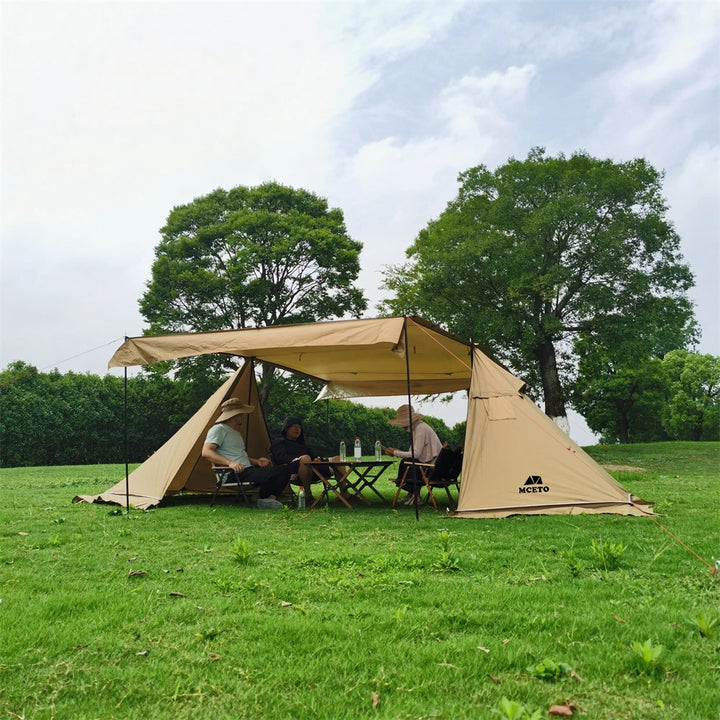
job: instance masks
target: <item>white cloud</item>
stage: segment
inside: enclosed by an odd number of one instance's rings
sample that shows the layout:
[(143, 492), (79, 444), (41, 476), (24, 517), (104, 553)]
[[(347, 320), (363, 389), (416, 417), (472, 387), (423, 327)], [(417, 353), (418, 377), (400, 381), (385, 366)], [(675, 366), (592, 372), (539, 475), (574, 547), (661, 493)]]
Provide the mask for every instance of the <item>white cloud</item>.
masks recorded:
[(446, 88), (442, 95), (440, 110), (441, 115), (448, 124), (448, 132), (462, 142), (471, 142), (489, 135), (497, 137), (513, 125), (512, 111), (525, 100), (528, 88), (537, 71), (533, 65), (526, 65), (522, 67), (513, 66), (502, 72), (495, 71), (486, 75), (474, 74), (466, 75)]
[(642, 153), (655, 163), (662, 158), (664, 167), (682, 160), (714, 105), (716, 130), (718, 107), (718, 63), (720, 56), (717, 40), (719, 31), (720, 5), (712, 2), (656, 2), (637, 5), (632, 34), (634, 50), (623, 60), (611, 65), (592, 82), (598, 122), (593, 143), (611, 148), (613, 156), (634, 157)]

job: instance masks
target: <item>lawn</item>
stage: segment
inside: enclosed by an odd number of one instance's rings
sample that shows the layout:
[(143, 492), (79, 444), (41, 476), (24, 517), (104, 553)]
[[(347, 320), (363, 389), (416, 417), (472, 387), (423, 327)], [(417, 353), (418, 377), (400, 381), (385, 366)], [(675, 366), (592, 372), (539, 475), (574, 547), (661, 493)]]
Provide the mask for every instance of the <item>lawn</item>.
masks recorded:
[(375, 718), (549, 718), (551, 706), (563, 706), (576, 717), (613, 720), (710, 720), (720, 715), (720, 582), (710, 569), (720, 556), (720, 443), (666, 443), (588, 448), (630, 492), (656, 504), (659, 522), (688, 548), (646, 518), (605, 515), (506, 518), (501, 520), (453, 519), (424, 506), (417, 522), (412, 507), (395, 510), (379, 504), (349, 510), (339, 505), (312, 511), (260, 511), (223, 498), (211, 509), (208, 497), (173, 499), (154, 511), (125, 513), (114, 506), (70, 503), (75, 494), (97, 494), (124, 476), (124, 465), (0, 469), (0, 717), (33, 719), (110, 719)]

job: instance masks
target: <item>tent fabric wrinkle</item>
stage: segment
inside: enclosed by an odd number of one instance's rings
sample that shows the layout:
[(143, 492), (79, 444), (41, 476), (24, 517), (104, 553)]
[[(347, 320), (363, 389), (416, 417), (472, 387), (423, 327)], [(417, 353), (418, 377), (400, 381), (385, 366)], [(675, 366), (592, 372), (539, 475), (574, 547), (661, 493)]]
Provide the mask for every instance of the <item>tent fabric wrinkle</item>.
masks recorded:
[[(346, 398), (368, 396), (397, 396), (410, 403), (408, 396), (468, 391), (467, 421), (457, 510), (453, 515), (463, 518), (494, 518), (517, 514), (614, 513), (624, 515), (653, 515), (650, 504), (632, 496), (543, 412), (525, 393), (525, 383), (479, 348), (417, 317), (350, 320), (236, 330), (127, 338), (110, 360), (110, 367), (137, 365), (203, 354), (221, 353), (252, 359), (231, 376), (168, 441), (128, 476), (130, 502), (141, 510), (158, 504), (167, 494), (214, 491), (216, 477), (200, 452), (208, 430), (218, 417), (222, 402), (233, 396), (256, 407), (251, 415), (244, 415), (246, 444), (251, 457), (269, 456), (270, 440), (252, 369), (255, 360), (320, 380), (324, 385), (318, 398)], [(99, 496), (79, 496), (74, 500), (125, 503), (125, 478)]]

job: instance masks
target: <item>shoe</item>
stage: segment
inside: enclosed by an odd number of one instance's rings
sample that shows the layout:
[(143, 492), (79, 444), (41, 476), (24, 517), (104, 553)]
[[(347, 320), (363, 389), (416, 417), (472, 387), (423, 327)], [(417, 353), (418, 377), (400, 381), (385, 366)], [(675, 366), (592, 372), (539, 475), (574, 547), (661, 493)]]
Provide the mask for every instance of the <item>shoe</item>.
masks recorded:
[(283, 509), (283, 504), (275, 499), (269, 498), (259, 498), (257, 502), (258, 508), (267, 509)]
[(415, 502), (415, 495), (411, 494), (409, 494), (402, 502), (403, 505), (410, 506), (414, 506)]

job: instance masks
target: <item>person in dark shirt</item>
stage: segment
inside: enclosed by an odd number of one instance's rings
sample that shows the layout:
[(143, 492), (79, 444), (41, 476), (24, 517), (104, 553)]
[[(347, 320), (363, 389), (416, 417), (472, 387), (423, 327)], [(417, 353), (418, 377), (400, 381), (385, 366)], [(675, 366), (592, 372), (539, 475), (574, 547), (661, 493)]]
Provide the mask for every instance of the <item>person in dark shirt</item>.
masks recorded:
[[(310, 483), (320, 481), (307, 462), (320, 459), (312, 448), (306, 443), (302, 426), (302, 422), (300, 416), (288, 416), (283, 423), (280, 436), (272, 441), (271, 450), (272, 459), (275, 464), (289, 467), (292, 474), (297, 474), (299, 482), (305, 490), (307, 503), (314, 501)], [(326, 478), (333, 474), (333, 468), (328, 465), (316, 466), (316, 470)], [(338, 461), (340, 457), (332, 457), (331, 461)]]

